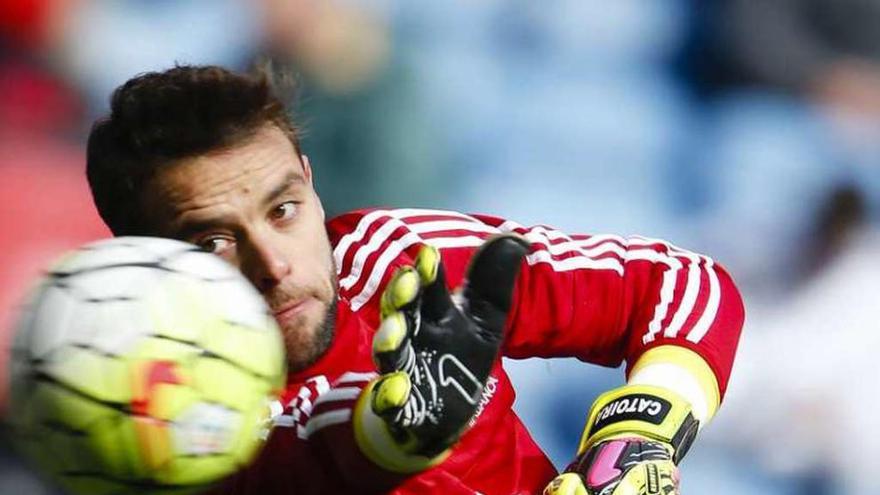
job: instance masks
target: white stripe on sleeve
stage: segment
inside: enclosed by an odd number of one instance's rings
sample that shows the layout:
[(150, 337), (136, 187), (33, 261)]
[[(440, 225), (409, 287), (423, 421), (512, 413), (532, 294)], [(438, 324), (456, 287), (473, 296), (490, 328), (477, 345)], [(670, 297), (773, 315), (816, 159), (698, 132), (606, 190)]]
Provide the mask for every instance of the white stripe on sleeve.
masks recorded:
[(687, 340), (698, 344), (706, 334), (716, 317), (720, 302), (720, 286), (714, 264), (712, 260), (707, 257), (705, 268), (708, 274), (709, 282), (709, 298), (704, 311), (697, 323), (687, 336)]
[(348, 422), (351, 416), (351, 409), (340, 409), (313, 416), (309, 419), (304, 432), (304, 438), (308, 438), (321, 429), (333, 425)]

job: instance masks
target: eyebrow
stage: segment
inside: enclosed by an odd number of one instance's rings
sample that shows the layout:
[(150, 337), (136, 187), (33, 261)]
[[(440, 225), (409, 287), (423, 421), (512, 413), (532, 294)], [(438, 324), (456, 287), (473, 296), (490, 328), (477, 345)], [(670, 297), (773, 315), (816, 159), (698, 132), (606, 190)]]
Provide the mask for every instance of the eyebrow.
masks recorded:
[[(230, 222), (229, 217), (215, 217), (217, 218), (195, 220), (186, 222), (175, 232), (175, 236), (179, 238), (184, 239), (198, 232), (205, 231)], [(303, 176), (294, 172), (289, 172), (281, 182), (265, 195), (262, 201), (262, 205), (267, 205), (272, 203), (287, 192), (292, 187), (298, 185), (304, 185), (306, 182)]]
[(291, 171), (285, 176), (284, 180), (280, 183), (267, 194), (262, 201), (263, 205), (271, 204), (291, 188), (295, 185), (301, 185), (305, 184), (305, 179), (298, 173)]

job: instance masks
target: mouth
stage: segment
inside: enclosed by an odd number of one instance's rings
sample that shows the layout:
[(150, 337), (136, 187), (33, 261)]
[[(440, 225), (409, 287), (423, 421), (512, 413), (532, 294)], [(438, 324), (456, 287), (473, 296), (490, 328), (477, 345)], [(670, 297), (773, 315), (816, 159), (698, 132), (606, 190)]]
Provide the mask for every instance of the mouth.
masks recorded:
[(316, 301), (311, 297), (307, 297), (300, 300), (287, 303), (278, 308), (273, 310), (273, 315), (278, 323), (282, 325), (296, 318), (311, 306)]

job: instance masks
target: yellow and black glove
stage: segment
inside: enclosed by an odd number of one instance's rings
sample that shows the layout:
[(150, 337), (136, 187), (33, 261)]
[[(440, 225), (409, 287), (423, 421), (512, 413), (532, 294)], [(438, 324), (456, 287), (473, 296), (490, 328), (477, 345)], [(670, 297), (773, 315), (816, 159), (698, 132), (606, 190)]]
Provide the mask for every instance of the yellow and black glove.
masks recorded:
[(413, 267), (403, 267), (394, 274), (381, 298), (382, 323), (373, 340), (373, 356), (381, 374), (358, 400), (353, 419), (356, 439), (363, 453), (375, 463), (388, 470), (403, 473), (416, 472), (441, 462), (467, 427), (475, 412), (491, 369), (499, 354), (515, 282), (522, 259), (528, 251), (528, 244), (521, 238), (507, 235), (488, 240), (473, 257), (461, 297), (454, 299), (447, 289), (439, 252), (430, 246), (422, 248)]
[(690, 404), (680, 396), (664, 388), (644, 385), (628, 385), (602, 394), (593, 405), (579, 446), (576, 460), (544, 489), (544, 495), (679, 495), (678, 464), (691, 445), (699, 429), (699, 423), (692, 414)]

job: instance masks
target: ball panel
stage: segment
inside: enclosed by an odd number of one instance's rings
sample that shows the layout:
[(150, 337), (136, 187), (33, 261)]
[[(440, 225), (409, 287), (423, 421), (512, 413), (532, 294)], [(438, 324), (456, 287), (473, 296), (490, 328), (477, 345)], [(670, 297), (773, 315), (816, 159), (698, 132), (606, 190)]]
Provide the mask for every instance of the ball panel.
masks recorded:
[(227, 455), (208, 456), (176, 457), (168, 469), (167, 475), (162, 478), (167, 482), (182, 485), (207, 484), (235, 471), (238, 467), (233, 458)]
[(142, 236), (126, 236), (100, 241), (94, 244), (120, 245), (129, 247), (151, 253), (158, 259), (164, 259), (176, 256), (180, 253), (193, 251), (202, 252), (198, 247), (190, 243), (179, 240), (166, 238)]
[(151, 400), (151, 416), (160, 419), (168, 421), (172, 421), (184, 411), (203, 400), (202, 394), (198, 391), (186, 385), (164, 384), (153, 388)]
[(254, 288), (248, 284), (242, 284), (235, 280), (229, 280), (215, 283), (211, 287), (212, 295), (224, 319), (244, 327), (260, 331), (264, 331), (275, 328), (276, 323), (264, 301)]
[[(178, 454), (172, 443), (172, 434), (168, 423), (148, 416), (133, 416), (132, 422), (138, 441), (138, 450), (139, 456), (143, 461), (150, 473), (162, 473)], [(160, 478), (159, 481), (168, 481)]]
[[(119, 404), (124, 404), (131, 400), (130, 388), (124, 379), (125, 362), (118, 358), (107, 356), (91, 348), (85, 346), (69, 345), (57, 349), (47, 358), (39, 369), (47, 378), (94, 401)], [(66, 403), (58, 402), (63, 407), (67, 407)]]
[(161, 336), (156, 335), (145, 338), (138, 343), (136, 348), (131, 351), (128, 355), (131, 359), (146, 361), (155, 361), (160, 360), (172, 362), (189, 363), (193, 361), (203, 354), (203, 350), (189, 343), (174, 340), (170, 340)]
[(107, 417), (91, 425), (89, 429), (90, 449), (101, 454), (99, 459), (101, 463), (94, 472), (102, 472), (107, 477), (116, 479), (137, 481), (149, 478), (149, 467), (142, 454), (142, 450), (135, 420), (131, 416), (121, 413), (117, 416)]
[(156, 264), (164, 257), (156, 252), (164, 249), (149, 249), (149, 243), (139, 243), (130, 239), (122, 238), (114, 238), (101, 240), (93, 243), (87, 244), (65, 256), (51, 267), (51, 273), (58, 275), (69, 275), (104, 267), (129, 264)]
[(158, 289), (150, 293), (144, 300), (150, 324), (155, 334), (183, 342), (195, 343), (199, 342), (209, 321), (216, 318), (217, 309), (210, 299), (209, 289), (197, 281), (183, 277), (178, 274), (168, 273), (160, 283)]
[(254, 403), (265, 400), (271, 393), (270, 385), (267, 381), (232, 363), (221, 359), (202, 358), (195, 362), (192, 367), (194, 386), (205, 400), (218, 403), (239, 411), (254, 407)]
[(38, 465), (56, 477), (63, 477), (69, 472), (77, 472), (86, 470), (93, 471), (96, 465), (93, 461), (93, 453), (84, 454), (80, 452), (84, 444), (85, 434), (75, 436), (66, 431), (62, 431), (54, 428), (43, 427), (38, 429), (40, 433), (40, 442), (44, 445), (52, 445), (52, 450), (41, 449), (36, 458)]
[[(269, 406), (269, 400), (264, 403), (262, 408), (254, 407), (248, 409), (242, 413), (241, 423), (241, 427), (235, 436), (232, 440), (228, 453), (234, 458), (239, 465), (243, 466), (249, 464), (255, 457), (263, 441), (268, 437), (268, 433), (272, 427)], [(254, 440), (259, 438), (259, 442)]]
[(153, 332), (149, 316), (142, 299), (134, 300), (110, 300), (83, 305), (83, 314), (80, 325), (84, 327), (81, 331), (72, 331), (75, 340), (105, 354), (115, 356), (122, 356), (127, 354), (137, 347), (138, 343)]
[(89, 448), (92, 440), (88, 431), (96, 425), (123, 416), (110, 408), (105, 407), (53, 383), (39, 383), (34, 393), (31, 411), (34, 415), (29, 430), (36, 438), (29, 440), (31, 447), (39, 452), (32, 452), (32, 457), (48, 471), (59, 475), (70, 472), (96, 472), (104, 466), (104, 451)]
[(164, 275), (162, 271), (152, 266), (141, 266), (125, 265), (123, 266), (98, 266), (70, 277), (58, 278), (55, 283), (65, 287), (78, 299), (87, 303), (99, 303), (107, 301), (134, 300), (153, 290), (160, 278)]
[(238, 280), (242, 276), (233, 266), (216, 256), (206, 256), (204, 251), (197, 250), (191, 251), (180, 252), (163, 260), (162, 267), (193, 279), (214, 282), (226, 280)]
[(74, 272), (96, 266), (135, 263), (156, 263), (188, 251), (200, 251), (197, 246), (178, 240), (165, 238), (138, 236), (125, 236), (103, 239), (85, 244), (61, 257), (52, 267), (65, 268), (59, 271)]
[(33, 358), (42, 359), (48, 353), (66, 343), (71, 324), (78, 321), (79, 306), (77, 300), (72, 297), (64, 290), (54, 285), (45, 285), (42, 291), (38, 294), (27, 312), (29, 317), (23, 320), (17, 331), (24, 338), (16, 339), (15, 350), (27, 350), (26, 355)]
[(117, 420), (122, 414), (119, 409), (102, 403), (69, 388), (62, 384), (44, 381), (38, 381), (33, 392), (30, 410), (36, 420), (45, 425), (53, 425), (55, 429), (68, 431), (72, 435), (85, 435), (88, 429), (94, 424), (103, 420), (113, 419)]
[(282, 385), (278, 382), (283, 379), (285, 363), (283, 345), (279, 331), (264, 331), (258, 332), (227, 322), (216, 322), (208, 331), (201, 343), (206, 350), (271, 381), (278, 386)]
[(237, 411), (220, 404), (205, 402), (200, 402), (188, 408), (175, 418), (171, 426), (172, 437), (176, 453), (180, 456), (212, 456), (225, 454), (229, 449), (236, 432), (241, 426), (241, 414)]

